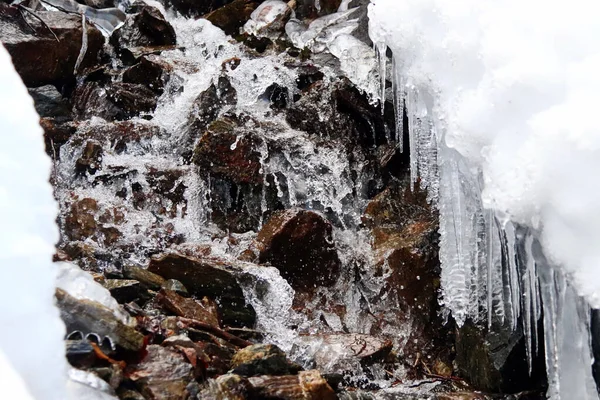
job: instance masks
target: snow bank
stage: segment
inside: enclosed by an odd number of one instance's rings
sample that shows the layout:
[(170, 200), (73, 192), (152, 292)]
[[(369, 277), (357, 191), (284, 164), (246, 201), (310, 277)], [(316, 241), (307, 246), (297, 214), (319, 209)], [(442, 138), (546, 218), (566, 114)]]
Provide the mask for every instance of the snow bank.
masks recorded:
[[(13, 67), (9, 55), (0, 44), (0, 222), (0, 263), (2, 271), (0, 286), (0, 351), (4, 354), (3, 371), (19, 375), (34, 398), (40, 400), (65, 400), (66, 364), (63, 339), (65, 329), (54, 303), (54, 288), (55, 270), (51, 263), (55, 243), (58, 239), (58, 231), (55, 222), (57, 209), (48, 180), (51, 162), (44, 152), (43, 132), (38, 123), (39, 118), (34, 109), (32, 100)], [(9, 387), (2, 385), (0, 389), (0, 398), (22, 398), (9, 396)], [(7, 371), (9, 364), (13, 372)]]

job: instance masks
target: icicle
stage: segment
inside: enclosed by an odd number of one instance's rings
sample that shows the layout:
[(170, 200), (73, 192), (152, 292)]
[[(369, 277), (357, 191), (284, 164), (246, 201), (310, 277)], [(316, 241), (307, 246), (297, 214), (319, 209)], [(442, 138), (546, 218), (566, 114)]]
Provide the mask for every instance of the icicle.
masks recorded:
[(407, 96), (407, 108), (409, 128), (409, 145), (410, 167), (411, 190), (414, 190), (414, 184), (418, 178), (418, 169), (417, 146), (418, 130), (417, 126), (418, 121), (416, 117), (416, 111), (417, 91), (415, 87), (410, 87)]
[(380, 98), (381, 112), (384, 116), (384, 110), (386, 98), (386, 77), (387, 73), (386, 69), (387, 65), (387, 58), (386, 54), (387, 50), (387, 46), (384, 42), (380, 42), (376, 44), (376, 51), (379, 64), (380, 84)]
[(403, 145), (403, 135), (404, 121), (403, 117), (404, 113), (404, 87), (401, 75), (396, 65), (397, 61), (395, 55), (392, 60), (392, 81), (393, 99), (395, 119), (395, 135), (394, 139), (396, 146), (400, 153), (404, 152)]
[(84, 59), (87, 52), (88, 44), (88, 36), (86, 20), (86, 16), (82, 12), (81, 16), (82, 30), (82, 41), (81, 48), (76, 61), (74, 69), (74, 73), (77, 74), (80, 66)]

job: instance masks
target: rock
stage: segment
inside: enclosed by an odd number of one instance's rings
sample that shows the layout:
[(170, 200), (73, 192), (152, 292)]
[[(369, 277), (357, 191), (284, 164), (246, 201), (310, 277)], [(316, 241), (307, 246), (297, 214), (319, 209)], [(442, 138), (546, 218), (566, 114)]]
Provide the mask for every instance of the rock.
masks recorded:
[(246, 400), (251, 398), (252, 391), (252, 387), (246, 378), (244, 378), (238, 375), (231, 374), (227, 374), (218, 377), (214, 380), (209, 382), (206, 388), (201, 393), (200, 398), (204, 400)]
[(75, 105), (74, 112), (78, 119), (89, 119), (93, 117), (100, 117), (108, 121), (129, 119), (129, 118), (154, 111), (157, 103), (157, 94), (144, 85), (138, 84), (114, 82), (104, 86), (96, 82), (87, 82), (78, 87), (75, 91), (73, 97), (73, 101)]
[(235, 350), (229, 348), (225, 346), (221, 346), (211, 342), (198, 342), (197, 344), (201, 349), (204, 354), (208, 356), (209, 360), (206, 370), (206, 375), (209, 377), (215, 377), (219, 375), (225, 374), (229, 371), (231, 360), (234, 354)]
[(272, 109), (282, 109), (286, 108), (290, 100), (289, 91), (287, 87), (284, 87), (276, 83), (270, 85), (260, 97), (262, 99), (269, 102)]
[(285, 353), (275, 345), (267, 344), (256, 344), (240, 350), (235, 354), (231, 362), (232, 373), (244, 376), (277, 375), (293, 375), (302, 369), (299, 365), (293, 363), (288, 360)]
[(140, 149), (146, 150), (150, 148), (147, 144), (151, 139), (160, 137), (166, 134), (158, 127), (149, 122), (143, 121), (115, 121), (117, 122), (97, 123), (86, 125), (80, 125), (76, 135), (72, 138), (71, 143), (74, 147), (83, 146), (87, 140), (93, 140), (98, 142), (111, 149), (119, 155), (127, 150)]
[(52, 85), (47, 85), (36, 88), (32, 88), (28, 89), (29, 95), (33, 98), (36, 111), (41, 118), (50, 117), (61, 120), (69, 119), (71, 114), (71, 110), (67, 100), (63, 98), (60, 92)]
[(252, 307), (246, 304), (242, 290), (232, 272), (232, 263), (221, 259), (211, 258), (201, 258), (188, 257), (175, 253), (166, 253), (168, 254), (156, 255), (151, 258), (148, 270), (168, 279), (176, 279), (182, 282), (191, 294), (201, 298), (205, 296), (218, 301), (222, 324), (239, 327), (244, 326), (252, 327), (255, 323), (256, 315)]
[(180, 281), (173, 279), (169, 279), (162, 285), (162, 289), (164, 289), (172, 291), (184, 297), (189, 297), (189, 293), (185, 287)]
[(249, 20), (252, 13), (259, 5), (259, 1), (249, 0), (234, 0), (234, 1), (219, 8), (205, 15), (204, 18), (210, 21), (214, 25), (222, 29), (227, 35), (235, 35), (239, 34), (241, 29), (245, 23)]
[(144, 302), (148, 300), (150, 296), (146, 289), (142, 285), (141, 283), (135, 280), (117, 279), (107, 279), (103, 284), (104, 287), (109, 290), (112, 296), (121, 304), (128, 303), (134, 301), (140, 301)]
[(257, 397), (262, 398), (288, 400), (333, 400), (337, 399), (336, 394), (317, 370), (300, 371), (298, 375), (288, 376), (268, 376), (252, 377), (248, 379), (254, 390)]
[(129, 352), (138, 352), (144, 347), (144, 337), (132, 327), (125, 324), (114, 315), (112, 311), (101, 304), (90, 300), (82, 299), (77, 299), (61, 289), (56, 288), (56, 293), (57, 305), (60, 310), (62, 318), (67, 328), (67, 332), (79, 331), (85, 335), (92, 333), (101, 338), (108, 337), (117, 347)]
[(322, 372), (326, 372), (331, 373), (335, 372), (354, 371), (361, 366), (366, 366), (382, 360), (389, 354), (392, 349), (392, 341), (385, 339), (381, 339), (370, 335), (353, 333), (351, 334), (330, 334), (320, 335), (300, 336), (298, 344), (301, 348), (314, 349), (314, 354), (309, 355), (314, 358), (315, 366)]
[(307, 290), (316, 286), (330, 286), (335, 282), (339, 275), (341, 264), (332, 237), (332, 226), (326, 219), (316, 212), (299, 209), (291, 209), (275, 213), (259, 231), (256, 241), (259, 263), (269, 263), (279, 269), (281, 274), (295, 290)]
[(125, 49), (140, 47), (167, 46), (176, 44), (176, 35), (173, 27), (166, 20), (159, 10), (148, 5), (144, 5), (139, 9), (137, 13), (128, 15), (124, 24), (118, 29), (113, 32), (110, 41), (120, 53)]
[(44, 135), (45, 149), (47, 154), (54, 159), (57, 159), (60, 152), (60, 147), (69, 140), (69, 138), (75, 134), (76, 128), (71, 122), (64, 123), (57, 119), (44, 117), (40, 119), (40, 124), (44, 131)]
[(259, 36), (273, 34), (277, 36), (284, 31), (284, 28), (292, 13), (292, 10), (286, 2), (279, 0), (267, 0), (258, 6), (252, 13), (249, 20), (244, 26), (244, 31), (249, 34)]
[(151, 272), (146, 269), (133, 265), (125, 265), (123, 268), (123, 275), (127, 278), (133, 280), (139, 281), (142, 285), (149, 289), (154, 290), (160, 290), (163, 285), (165, 284), (166, 280), (161, 276)]
[(164, 308), (178, 316), (189, 318), (215, 326), (219, 326), (218, 316), (215, 312), (216, 310), (210, 308), (210, 307), (190, 298), (185, 298), (170, 290), (161, 289), (156, 298), (156, 299)]
[(140, 84), (144, 85), (158, 94), (162, 94), (165, 85), (169, 79), (169, 74), (173, 67), (156, 55), (147, 55), (141, 57), (138, 63), (130, 67), (123, 72), (123, 82), (126, 83)]
[(186, 389), (187, 385), (193, 380), (193, 370), (192, 365), (188, 363), (182, 355), (172, 350), (156, 345), (151, 345), (147, 347), (147, 354), (139, 364), (131, 366), (128, 370), (129, 379), (134, 382), (137, 388), (144, 397), (149, 400), (184, 400), (188, 399), (189, 394)]
[(100, 168), (102, 164), (103, 150), (102, 145), (96, 141), (90, 139), (86, 144), (82, 152), (82, 155), (76, 160), (75, 165), (75, 170), (80, 173), (86, 173), (93, 174)]
[(122, 400), (146, 400), (145, 397), (138, 392), (134, 390), (130, 389), (120, 389), (117, 393), (119, 399)]
[(237, 184), (252, 184), (257, 185), (263, 182), (261, 171), (260, 154), (257, 148), (261, 141), (255, 135), (243, 129), (239, 120), (230, 118), (222, 118), (208, 125), (208, 129), (200, 139), (195, 149), (193, 161), (201, 168), (201, 172), (209, 173), (213, 176), (221, 177)]
[[(23, 17), (18, 8), (0, 3), (0, 40), (11, 55), (15, 68), (25, 83), (29, 87), (64, 83), (73, 79), (76, 61), (80, 53), (82, 41), (82, 32), (81, 17), (60, 12), (36, 11), (36, 13), (58, 37), (58, 42), (52, 34), (41, 22), (25, 13), (26, 17)], [(100, 31), (91, 24), (87, 24), (88, 42), (86, 54), (78, 70), (82, 70), (96, 64), (104, 44), (104, 38)], [(33, 27), (34, 32), (27, 26)]]
[(95, 215), (98, 210), (98, 205), (95, 199), (89, 198), (85, 198), (83, 199), (72, 203), (69, 214), (66, 215), (64, 228), (67, 236), (72, 240), (84, 240), (94, 235), (97, 231), (98, 225), (95, 219)]
[(93, 347), (88, 340), (65, 340), (66, 356), (68, 361), (71, 365), (76, 367), (91, 366), (96, 360), (96, 354)]
[[(337, 11), (342, 1), (340, 0), (319, 0), (319, 3), (316, 3), (312, 0), (296, 0), (296, 17), (299, 19), (313, 19), (317, 17), (333, 13)], [(316, 4), (318, 4), (318, 8), (317, 8)]]
[(201, 16), (217, 9), (229, 3), (234, 0), (204, 0), (200, 1), (188, 0), (169, 0), (168, 3), (170, 5), (175, 9), (182, 14), (187, 17), (194, 17)]

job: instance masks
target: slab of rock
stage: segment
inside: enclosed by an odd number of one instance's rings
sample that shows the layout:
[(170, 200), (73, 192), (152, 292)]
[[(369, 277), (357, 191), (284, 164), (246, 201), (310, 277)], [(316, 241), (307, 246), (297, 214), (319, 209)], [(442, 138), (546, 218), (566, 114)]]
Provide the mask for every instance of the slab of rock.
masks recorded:
[(68, 103), (68, 102), (56, 88), (54, 85), (46, 85), (35, 88), (30, 88), (28, 91), (31, 97), (33, 98), (36, 111), (41, 118), (47, 117), (51, 117), (59, 119), (69, 119), (71, 112), (71, 108)]
[(124, 24), (118, 29), (113, 32), (110, 41), (116, 48), (119, 51), (130, 48), (157, 46), (167, 46), (176, 44), (176, 37), (175, 30), (158, 9), (145, 5), (140, 8), (137, 13), (128, 15)]
[(164, 289), (172, 291), (184, 297), (189, 297), (189, 293), (185, 287), (180, 281), (173, 279), (169, 279), (162, 285), (162, 289)]
[(209, 383), (205, 389), (201, 393), (200, 398), (206, 400), (221, 400), (225, 399), (230, 400), (246, 400), (251, 398), (252, 388), (247, 379), (238, 375), (230, 374), (226, 374), (218, 377)]
[(167, 281), (159, 275), (149, 271), (146, 269), (133, 265), (125, 265), (122, 272), (125, 277), (129, 279), (138, 281), (144, 286), (152, 290), (160, 290), (162, 286)]
[[(58, 37), (59, 42), (41, 22), (25, 13), (24, 18), (17, 8), (0, 3), (0, 40), (11, 55), (15, 68), (23, 80), (26, 86), (32, 87), (55, 83), (59, 84), (73, 79), (75, 65), (81, 49), (82, 39), (82, 25), (80, 16), (58, 12), (36, 11), (36, 13)], [(101, 32), (91, 24), (87, 24), (88, 46), (86, 54), (80, 66), (80, 70), (96, 64), (104, 44), (104, 38)], [(31, 31), (27, 24), (33, 27), (36, 31)]]
[(244, 376), (277, 375), (293, 375), (302, 369), (300, 366), (288, 360), (286, 354), (275, 345), (267, 344), (256, 344), (240, 350), (235, 354), (231, 362), (232, 373)]
[(148, 300), (149, 294), (139, 281), (123, 279), (108, 279), (103, 282), (103, 286), (110, 291), (112, 297), (113, 297), (121, 304), (127, 303), (138, 300)]
[(179, 295), (175, 292), (170, 290), (161, 289), (161, 290), (156, 297), (156, 299), (164, 308), (178, 316), (184, 317), (192, 319), (215, 326), (219, 327), (219, 320), (215, 309), (211, 308), (208, 304), (203, 304), (193, 299), (184, 297)]
[(298, 375), (286, 376), (264, 376), (247, 378), (252, 386), (257, 397), (262, 398), (288, 400), (333, 400), (337, 399), (336, 394), (326, 381), (317, 370), (300, 371)]
[(147, 55), (140, 58), (139, 62), (125, 70), (122, 77), (124, 83), (142, 84), (159, 94), (162, 94), (165, 85), (169, 79), (169, 74), (173, 67), (158, 56), (154, 55)]
[(183, 283), (190, 293), (200, 298), (206, 296), (211, 299), (218, 300), (219, 310), (223, 324), (238, 327), (243, 326), (252, 327), (256, 319), (255, 311), (251, 306), (246, 304), (242, 290), (233, 273), (234, 263), (222, 259), (212, 258), (197, 258), (186, 256), (176, 253), (169, 253), (165, 254), (152, 256), (148, 270), (167, 279), (176, 279)]
[(258, 234), (256, 244), (259, 254), (259, 263), (269, 263), (278, 269), (283, 276), (295, 290), (304, 290), (319, 286), (329, 286), (336, 282), (339, 275), (341, 264), (332, 237), (332, 226), (326, 219), (316, 212), (300, 209), (291, 209), (275, 213), (263, 227)]
[(184, 356), (168, 348), (156, 345), (151, 345), (147, 347), (147, 354), (139, 364), (132, 366), (127, 370), (129, 379), (134, 382), (137, 388), (146, 399), (151, 400), (184, 400), (188, 399), (190, 395), (185, 387), (193, 380), (193, 368), (191, 364), (187, 362)]
[(143, 348), (144, 342), (144, 337), (132, 327), (125, 324), (118, 318), (114, 314), (111, 310), (99, 303), (90, 300), (82, 299), (78, 299), (70, 295), (66, 291), (56, 288), (56, 294), (57, 304), (61, 313), (61, 317), (67, 328), (68, 333), (76, 331), (81, 332), (85, 335), (92, 333), (101, 338), (108, 337), (117, 347), (129, 352), (138, 352)]

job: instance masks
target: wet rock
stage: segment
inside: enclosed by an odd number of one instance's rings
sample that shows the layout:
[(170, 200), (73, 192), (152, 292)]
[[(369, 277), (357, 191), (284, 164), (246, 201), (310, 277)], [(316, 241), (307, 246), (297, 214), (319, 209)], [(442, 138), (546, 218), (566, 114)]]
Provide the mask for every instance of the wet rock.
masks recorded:
[(229, 372), (231, 360), (236, 350), (227, 347), (218, 345), (213, 342), (198, 342), (197, 344), (205, 355), (208, 356), (209, 360), (206, 370), (206, 375), (209, 377), (215, 377)]
[(154, 111), (157, 103), (157, 94), (144, 85), (118, 82), (111, 83), (105, 86), (97, 82), (87, 82), (78, 87), (75, 91), (73, 97), (75, 115), (79, 119), (89, 119), (93, 117), (99, 117), (108, 121), (129, 119), (129, 118)]
[(324, 335), (318, 335), (304, 336), (299, 338), (299, 346), (308, 348), (319, 349), (313, 356), (315, 367), (322, 371), (333, 373), (333, 372), (354, 371), (357, 367), (369, 365), (382, 360), (389, 354), (392, 349), (392, 343), (390, 340), (378, 338), (370, 335), (362, 334), (326, 334)]
[(167, 279), (176, 279), (182, 282), (190, 293), (200, 298), (205, 296), (218, 301), (219, 309), (223, 325), (252, 327), (255, 323), (256, 315), (252, 307), (246, 304), (242, 291), (233, 273), (233, 263), (221, 259), (211, 258), (197, 258), (185, 256), (175, 253), (152, 256), (148, 270)]
[(210, 325), (219, 326), (218, 316), (211, 307), (193, 299), (183, 297), (171, 290), (161, 289), (156, 298), (156, 301), (169, 311), (176, 315), (192, 319), (209, 324)]
[[(36, 13), (58, 37), (58, 42), (51, 32), (38, 20), (28, 15), (23, 17), (17, 8), (0, 3), (0, 40), (11, 55), (15, 68), (27, 86), (40, 86), (53, 83), (60, 84), (73, 79), (76, 61), (80, 52), (82, 41), (82, 28), (80, 16), (58, 12), (36, 11)], [(104, 38), (100, 31), (91, 24), (87, 24), (88, 45), (86, 54), (80, 66), (80, 70), (95, 65), (104, 45)]]
[(183, 400), (188, 399), (189, 395), (186, 389), (187, 385), (193, 380), (193, 369), (192, 365), (188, 363), (182, 355), (172, 350), (156, 345), (151, 345), (147, 347), (147, 354), (139, 364), (131, 366), (128, 370), (129, 379), (133, 382), (144, 397), (149, 400)]
[[(113, 150), (118, 154), (122, 153), (128, 150), (133, 150), (137, 148), (145, 149), (149, 148), (147, 144), (151, 138), (158, 138), (166, 134), (158, 127), (149, 122), (141, 121), (115, 121), (117, 122), (97, 123), (80, 126), (76, 135), (72, 138), (71, 143), (75, 146), (83, 146), (87, 140), (94, 140)], [(116, 170), (112, 175), (116, 175)]]
[(299, 365), (293, 363), (288, 360), (285, 353), (275, 345), (267, 344), (257, 344), (242, 349), (235, 354), (231, 362), (232, 372), (239, 375), (246, 376), (273, 375), (293, 375), (302, 369)]
[(75, 165), (75, 170), (80, 173), (85, 173), (94, 174), (100, 167), (102, 163), (103, 151), (102, 145), (96, 141), (90, 140), (86, 144), (82, 152), (82, 155), (76, 160)]
[(213, 176), (217, 176), (238, 184), (261, 184), (263, 180), (261, 172), (260, 155), (258, 148), (260, 141), (256, 136), (241, 127), (241, 120), (230, 118), (222, 118), (210, 124), (207, 131), (202, 136), (195, 149), (193, 161), (204, 171)]
[(284, 32), (284, 28), (292, 13), (292, 10), (286, 2), (279, 0), (268, 0), (259, 5), (252, 13), (250, 19), (244, 26), (244, 31), (249, 34), (257, 36), (270, 35), (274, 35), (278, 36), (280, 32)]
[(36, 111), (41, 118), (48, 117), (52, 117), (58, 119), (69, 119), (71, 112), (68, 102), (56, 88), (54, 85), (46, 85), (36, 88), (30, 88), (28, 91), (33, 100)]
[(146, 269), (133, 265), (125, 265), (122, 272), (125, 277), (129, 279), (138, 281), (144, 286), (149, 289), (154, 290), (160, 290), (163, 285), (165, 284), (166, 280), (159, 275), (151, 272)]
[(78, 331), (85, 334), (92, 333), (101, 338), (108, 337), (117, 347), (129, 352), (137, 352), (141, 350), (144, 344), (144, 337), (132, 327), (124, 324), (121, 320), (114, 315), (112, 311), (101, 304), (90, 300), (82, 299), (77, 299), (61, 289), (56, 289), (56, 295), (57, 303), (68, 332)]
[(128, 15), (124, 24), (118, 29), (113, 32), (110, 41), (117, 50), (122, 52), (125, 49), (140, 47), (163, 46), (176, 45), (176, 35), (173, 27), (166, 20), (159, 10), (153, 7), (145, 5), (140, 8), (137, 13)]
[(189, 293), (185, 287), (180, 281), (173, 279), (169, 279), (162, 285), (162, 289), (166, 289), (167, 290), (172, 291), (184, 297), (189, 297)]
[(103, 284), (104, 287), (110, 291), (112, 297), (113, 297), (121, 304), (142, 300), (143, 302), (149, 299), (149, 292), (143, 287), (141, 283), (135, 280), (117, 279), (107, 279)]
[(146, 400), (145, 397), (138, 392), (134, 390), (126, 388), (124, 388), (117, 391), (118, 398), (121, 400)]
[(40, 119), (40, 124), (44, 131), (44, 135), (45, 149), (47, 154), (54, 159), (57, 159), (60, 151), (60, 147), (69, 140), (69, 138), (75, 134), (77, 128), (71, 123), (64, 123), (59, 120), (44, 117)]
[(312, 370), (308, 371), (300, 371), (298, 375), (288, 376), (264, 376), (248, 378), (258, 398), (289, 400), (305, 400), (309, 399), (314, 400), (333, 400), (337, 399), (336, 394), (326, 381), (317, 370)]
[(270, 103), (270, 107), (274, 109), (282, 109), (286, 108), (289, 102), (289, 92), (288, 88), (275, 83), (268, 87), (260, 98)]
[(142, 84), (159, 94), (162, 94), (165, 85), (169, 79), (169, 74), (172, 68), (171, 65), (164, 61), (159, 57), (155, 55), (148, 55), (140, 58), (139, 62), (125, 70), (122, 78), (124, 83)]
[(282, 276), (297, 290), (305, 290), (318, 286), (328, 286), (334, 284), (340, 272), (340, 261), (332, 237), (332, 226), (326, 219), (316, 212), (299, 209), (292, 209), (275, 213), (263, 227), (258, 234), (256, 241), (259, 263), (269, 263), (279, 269)]
[(227, 4), (232, 2), (234, 0), (204, 0), (200, 1), (188, 0), (169, 0), (168, 4), (185, 16), (190, 17), (203, 15), (215, 10)]
[(65, 234), (73, 240), (83, 240), (94, 235), (97, 231), (98, 225), (95, 219), (95, 215), (98, 210), (98, 205), (95, 199), (89, 198), (84, 198), (84, 199), (74, 202), (71, 206), (69, 214), (66, 216), (65, 225)]
[(234, 0), (234, 1), (219, 8), (205, 15), (204, 18), (210, 21), (214, 25), (222, 29), (226, 34), (231, 35), (239, 34), (241, 29), (245, 23), (249, 20), (252, 13), (259, 5), (259, 1), (249, 0)]
[(202, 392), (200, 398), (206, 400), (246, 400), (251, 398), (252, 391), (252, 387), (246, 378), (244, 378), (238, 375), (231, 374), (227, 374), (218, 377), (214, 380), (209, 382), (206, 388)]
[(337, 11), (341, 3), (341, 0), (319, 0), (319, 3), (317, 3), (312, 0), (297, 0), (296, 13), (296, 17), (300, 19), (313, 19), (319, 16), (327, 15)]

